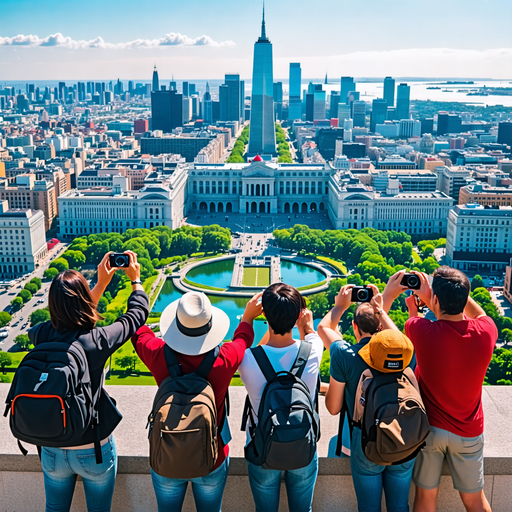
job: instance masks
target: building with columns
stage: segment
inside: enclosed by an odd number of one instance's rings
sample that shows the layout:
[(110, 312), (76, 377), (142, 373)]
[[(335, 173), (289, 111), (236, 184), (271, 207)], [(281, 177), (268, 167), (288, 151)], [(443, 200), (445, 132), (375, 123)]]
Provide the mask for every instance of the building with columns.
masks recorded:
[(197, 210), (205, 212), (264, 213), (298, 213), (321, 212), (327, 210), (329, 180), (333, 169), (325, 164), (292, 164), (266, 163), (258, 156), (249, 164), (242, 163), (220, 164), (196, 164), (189, 170), (188, 183), (188, 209), (192, 211)]
[(441, 236), (445, 235), (447, 230), (447, 219), (454, 200), (442, 192), (400, 192), (400, 185), (398, 180), (389, 180), (386, 192), (377, 192), (373, 189), (354, 180), (339, 172), (332, 176), (329, 185), (329, 202), (328, 211), (331, 222), (336, 229), (362, 229), (366, 227), (388, 230), (404, 231), (411, 235), (435, 234)]

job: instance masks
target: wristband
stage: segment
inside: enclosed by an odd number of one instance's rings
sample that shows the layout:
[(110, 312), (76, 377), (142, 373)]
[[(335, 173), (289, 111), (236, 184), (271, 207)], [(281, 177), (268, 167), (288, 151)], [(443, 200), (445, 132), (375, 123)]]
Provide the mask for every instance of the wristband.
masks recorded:
[(142, 284), (142, 282), (139, 278), (138, 280), (135, 280), (131, 281), (131, 284), (134, 285), (138, 284)]

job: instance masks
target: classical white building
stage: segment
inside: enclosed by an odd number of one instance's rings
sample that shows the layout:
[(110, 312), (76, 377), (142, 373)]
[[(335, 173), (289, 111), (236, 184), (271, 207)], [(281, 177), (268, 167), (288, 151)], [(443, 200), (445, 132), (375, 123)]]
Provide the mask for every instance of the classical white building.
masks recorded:
[(296, 213), (321, 212), (327, 209), (329, 180), (333, 169), (323, 164), (288, 164), (266, 163), (258, 156), (249, 164), (194, 164), (189, 171), (188, 182), (188, 209), (212, 212), (259, 213)]
[(345, 174), (337, 173), (330, 179), (329, 192), (329, 206), (328, 211), (331, 222), (336, 229), (361, 229), (367, 227), (386, 230), (404, 231), (409, 234), (431, 234), (442, 235), (446, 234), (448, 214), (455, 201), (442, 192), (400, 192), (398, 180), (389, 180), (387, 188), (385, 193), (377, 192), (372, 188), (347, 179)]
[(8, 200), (0, 201), (0, 274), (2, 278), (13, 278), (33, 271), (42, 259), (47, 256), (48, 252), (45, 235), (45, 222), (42, 210), (22, 209), (8, 209)]
[(512, 207), (492, 207), (475, 204), (456, 205), (448, 215), (448, 227), (446, 249), (446, 256), (447, 264), (456, 268), (469, 271), (504, 271), (512, 256)]
[(96, 233), (115, 232), (124, 233), (127, 229), (140, 228), (150, 228), (161, 225), (168, 226), (174, 229), (179, 228), (186, 213), (187, 193), (186, 187), (188, 168), (178, 166), (172, 174), (167, 175), (159, 182), (150, 182), (138, 191), (123, 192), (119, 184), (111, 188), (100, 187), (83, 190), (71, 190), (58, 197), (59, 207), (59, 237), (68, 240), (77, 236), (86, 235)]

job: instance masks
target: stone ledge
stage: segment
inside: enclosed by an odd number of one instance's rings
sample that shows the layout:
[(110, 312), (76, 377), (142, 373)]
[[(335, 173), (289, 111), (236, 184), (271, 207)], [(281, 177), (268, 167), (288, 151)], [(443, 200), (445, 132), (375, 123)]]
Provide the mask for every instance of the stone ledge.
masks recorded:
[[(156, 389), (154, 386), (106, 386), (107, 391), (117, 400), (119, 409), (123, 415), (123, 420), (114, 433), (119, 457), (119, 474), (149, 474), (147, 433), (145, 429), (146, 421)], [(483, 396), (486, 417), (485, 442), (485, 475), (512, 475), (512, 440), (508, 433), (512, 424), (512, 389), (506, 386), (484, 387)], [(344, 456), (339, 458), (334, 455), (338, 423), (338, 418), (329, 415), (324, 405), (324, 398), (320, 397), (320, 411), (322, 436), (319, 442), (319, 475), (350, 475), (350, 459)], [(27, 445), (30, 455), (24, 457), (19, 451), (16, 441), (10, 433), (7, 419), (0, 420), (0, 471), (40, 472), (40, 464), (34, 447)], [(239, 429), (246, 392), (243, 387), (230, 387), (231, 405), (230, 423), (233, 439), (230, 444), (231, 466), (230, 475), (247, 475), (247, 470), (244, 456), (245, 434)], [(9, 384), (0, 384), (0, 401), (4, 401), (9, 388)], [(446, 464), (442, 474), (449, 475), (449, 470)]]

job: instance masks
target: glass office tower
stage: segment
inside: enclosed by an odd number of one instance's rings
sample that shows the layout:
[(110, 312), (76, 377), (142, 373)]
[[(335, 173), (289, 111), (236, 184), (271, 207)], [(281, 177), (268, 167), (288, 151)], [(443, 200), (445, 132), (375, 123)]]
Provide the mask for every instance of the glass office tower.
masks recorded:
[(272, 44), (266, 35), (265, 28), (264, 9), (263, 14), (261, 35), (254, 46), (254, 54), (252, 84), (251, 111), (250, 116), (250, 131), (248, 152), (250, 155), (259, 154), (263, 154), (276, 155), (276, 145), (274, 119), (273, 74)]

